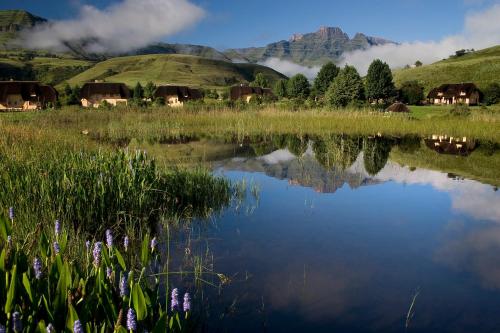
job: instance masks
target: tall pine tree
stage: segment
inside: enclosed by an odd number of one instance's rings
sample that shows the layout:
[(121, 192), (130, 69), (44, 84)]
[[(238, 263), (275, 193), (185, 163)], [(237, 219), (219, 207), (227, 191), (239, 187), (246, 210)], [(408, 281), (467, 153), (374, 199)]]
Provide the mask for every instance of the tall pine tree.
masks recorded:
[(313, 91), (319, 96), (324, 96), (329, 87), (337, 76), (341, 70), (333, 62), (329, 62), (323, 66), (319, 72), (314, 82)]
[(366, 96), (369, 101), (378, 103), (380, 100), (385, 101), (396, 95), (396, 89), (394, 84), (391, 70), (388, 64), (381, 61), (382, 60), (377, 59), (372, 62), (368, 70), (368, 73), (366, 79)]

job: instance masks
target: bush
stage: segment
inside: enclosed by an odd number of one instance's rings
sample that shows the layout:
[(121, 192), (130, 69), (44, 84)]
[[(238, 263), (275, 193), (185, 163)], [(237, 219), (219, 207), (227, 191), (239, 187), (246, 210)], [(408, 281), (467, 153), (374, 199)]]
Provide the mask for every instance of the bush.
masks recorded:
[(402, 84), (400, 91), (400, 98), (403, 103), (410, 105), (420, 105), (424, 98), (424, 87), (420, 85), (417, 81), (407, 81)]
[(462, 116), (467, 117), (465, 116), (470, 116), (471, 112), (469, 107), (465, 104), (457, 104), (453, 106), (454, 107), (450, 110), (450, 114), (453, 116)]
[(491, 105), (496, 104), (500, 101), (500, 84), (496, 83), (491, 83), (483, 92), (483, 103), (487, 105)]

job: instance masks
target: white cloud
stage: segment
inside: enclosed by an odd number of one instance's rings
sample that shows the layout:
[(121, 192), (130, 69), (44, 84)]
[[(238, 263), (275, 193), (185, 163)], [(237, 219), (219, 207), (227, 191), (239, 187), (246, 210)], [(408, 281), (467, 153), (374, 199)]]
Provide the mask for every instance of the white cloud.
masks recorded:
[(264, 61), (259, 63), (260, 64), (272, 68), (277, 71), (289, 77), (300, 73), (304, 75), (311, 80), (315, 78), (321, 67), (308, 67), (297, 64), (287, 60), (281, 60), (277, 58), (269, 58)]
[(159, 39), (179, 32), (191, 26), (200, 20), (204, 15), (204, 11), (199, 7), (194, 5), (187, 0), (124, 0), (103, 10), (87, 5), (81, 7), (79, 16), (75, 19), (58, 21), (38, 27), (33, 30), (23, 34), (21, 42), (31, 48), (40, 49), (64, 50), (66, 42), (86, 41), (85, 49), (89, 52), (105, 53), (125, 52), (136, 48), (145, 46)]
[(402, 67), (407, 64), (411, 64), (418, 60), (424, 63), (431, 63), (446, 58), (457, 50), (474, 48), (479, 49), (489, 47), (500, 43), (500, 4), (496, 4), (485, 10), (478, 12), (468, 14), (465, 19), (463, 32), (453, 36), (446, 37), (439, 41), (423, 41), (405, 42), (399, 45), (389, 45), (375, 46), (367, 50), (356, 51), (344, 54), (344, 58), (341, 65), (346, 64), (354, 65), (362, 74), (366, 73), (370, 63), (375, 59), (380, 59), (386, 62), (393, 68)]

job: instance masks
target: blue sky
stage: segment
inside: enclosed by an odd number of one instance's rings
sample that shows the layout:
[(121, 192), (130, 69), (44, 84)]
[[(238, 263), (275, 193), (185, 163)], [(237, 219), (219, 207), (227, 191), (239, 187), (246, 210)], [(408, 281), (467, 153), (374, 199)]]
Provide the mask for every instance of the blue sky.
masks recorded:
[[(290, 1), (282, 0), (255, 0), (251, 1), (225, 0), (210, 1), (206, 0), (193, 0), (192, 2), (203, 8), (206, 14), (203, 20), (193, 27), (169, 37), (165, 41), (208, 45), (221, 49), (236, 47), (259, 46), (282, 39), (286, 39), (293, 33), (316, 31), (321, 25), (338, 26), (352, 36), (357, 31), (398, 41), (437, 40), (452, 34), (460, 33), (463, 29), (464, 17), (470, 12), (478, 11), (499, 2), (494, 0), (364, 0), (311, 0), (307, 1), (299, 0)], [(102, 9), (120, 0), (71, 0), (67, 1), (55, 0), (1, 0), (0, 9), (24, 9), (41, 16), (54, 20), (71, 18), (77, 15), (82, 4), (90, 4)]]

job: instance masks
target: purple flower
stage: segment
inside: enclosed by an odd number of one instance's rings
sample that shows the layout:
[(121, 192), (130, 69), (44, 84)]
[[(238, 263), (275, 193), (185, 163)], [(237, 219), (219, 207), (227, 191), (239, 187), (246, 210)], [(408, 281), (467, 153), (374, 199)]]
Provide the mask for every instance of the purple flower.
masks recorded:
[(130, 307), (127, 313), (127, 329), (133, 331), (135, 331), (137, 328), (136, 316), (135, 311), (131, 308)]
[(20, 313), (18, 312), (14, 312), (12, 315), (12, 328), (14, 332), (21, 332), (23, 328)]
[(184, 295), (183, 304), (183, 308), (184, 312), (189, 312), (191, 309), (191, 299), (189, 293), (185, 293)]
[(54, 333), (56, 332), (54, 326), (50, 323), (49, 323), (46, 328), (46, 332), (49, 333)]
[(123, 297), (127, 296), (129, 294), (128, 285), (128, 279), (127, 274), (128, 273), (124, 272), (120, 280), (119, 288), (120, 290), (120, 296)]
[(83, 327), (80, 321), (81, 320), (77, 320), (74, 322), (73, 329), (73, 333), (83, 333), (84, 331), (83, 332)]
[(56, 220), (55, 223), (55, 233), (56, 237), (60, 237), (59, 236), (61, 232), (61, 225), (59, 220)]
[(112, 233), (110, 229), (107, 229), (106, 232), (106, 244), (109, 249), (111, 249), (113, 245), (113, 237)]
[(13, 220), (14, 218), (14, 209), (13, 207), (9, 207), (9, 216), (10, 220)]
[(125, 236), (123, 242), (126, 253), (128, 251), (129, 243), (129, 237), (127, 236)]
[(174, 311), (179, 309), (178, 291), (178, 289), (176, 288), (174, 288), (171, 293), (171, 310)]
[(41, 278), (42, 274), (42, 261), (37, 257), (35, 257), (33, 263), (33, 268), (35, 273), (35, 277), (38, 281)]
[(150, 245), (151, 247), (151, 251), (154, 252), (158, 243), (156, 237), (154, 237), (151, 241)]
[(4, 326), (0, 324), (0, 333), (6, 333), (6, 329), (5, 326)]
[(103, 242), (97, 242), (94, 244), (93, 255), (93, 263), (96, 268), (100, 266), (101, 261), (102, 243)]
[(56, 240), (53, 244), (54, 253), (57, 255), (60, 253), (60, 246), (58, 242)]
[(111, 279), (113, 271), (111, 267), (107, 267), (106, 272), (107, 278), (110, 279)]

